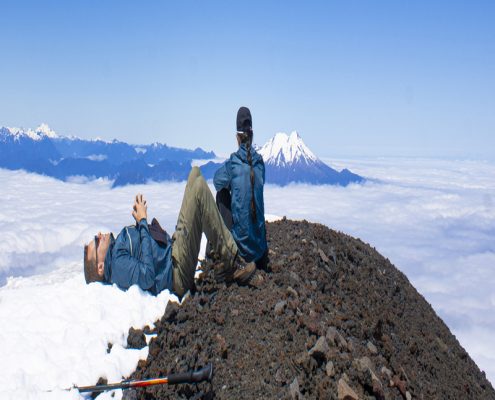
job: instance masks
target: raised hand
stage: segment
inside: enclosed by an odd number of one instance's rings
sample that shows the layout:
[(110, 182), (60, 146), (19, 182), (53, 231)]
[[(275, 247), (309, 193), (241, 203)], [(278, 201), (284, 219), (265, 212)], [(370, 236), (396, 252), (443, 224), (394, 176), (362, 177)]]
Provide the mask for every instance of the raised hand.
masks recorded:
[(144, 199), (142, 194), (137, 194), (135, 198), (135, 202), (134, 202), (132, 215), (133, 217), (136, 221), (138, 224), (143, 218), (147, 220), (147, 207), (146, 200)]

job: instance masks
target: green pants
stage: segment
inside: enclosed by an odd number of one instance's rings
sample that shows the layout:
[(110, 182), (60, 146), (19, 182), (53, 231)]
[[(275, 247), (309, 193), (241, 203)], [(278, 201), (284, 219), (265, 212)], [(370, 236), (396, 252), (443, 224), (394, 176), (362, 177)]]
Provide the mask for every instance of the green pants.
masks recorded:
[(202, 234), (205, 234), (214, 251), (226, 265), (232, 265), (238, 249), (232, 235), (225, 225), (219, 212), (212, 194), (198, 167), (193, 167), (188, 178), (178, 219), (175, 232), (172, 237), (173, 241), (172, 247), (173, 273), (173, 290), (179, 296), (183, 296), (186, 291), (194, 287), (194, 276), (196, 269)]

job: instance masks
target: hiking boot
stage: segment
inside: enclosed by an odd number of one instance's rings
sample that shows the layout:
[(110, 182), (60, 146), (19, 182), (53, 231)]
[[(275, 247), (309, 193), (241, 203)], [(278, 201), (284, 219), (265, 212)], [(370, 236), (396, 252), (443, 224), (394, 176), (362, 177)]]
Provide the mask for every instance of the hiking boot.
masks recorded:
[(247, 285), (250, 281), (254, 275), (256, 271), (256, 266), (255, 262), (246, 262), (240, 255), (236, 255), (233, 265), (227, 266), (226, 262), (219, 262), (213, 265), (214, 273), (214, 277), (217, 283), (221, 283), (225, 282), (230, 284), (233, 280), (240, 285)]
[(256, 271), (256, 266), (255, 262), (247, 262), (239, 255), (237, 255), (234, 262), (234, 270), (233, 277), (234, 281), (240, 285), (246, 285), (250, 282), (254, 275)]
[(227, 268), (226, 267), (224, 262), (218, 262), (213, 265), (214, 272), (214, 277), (216, 282), (219, 283), (227, 282), (228, 283), (232, 282), (234, 278), (234, 270), (232, 266)]

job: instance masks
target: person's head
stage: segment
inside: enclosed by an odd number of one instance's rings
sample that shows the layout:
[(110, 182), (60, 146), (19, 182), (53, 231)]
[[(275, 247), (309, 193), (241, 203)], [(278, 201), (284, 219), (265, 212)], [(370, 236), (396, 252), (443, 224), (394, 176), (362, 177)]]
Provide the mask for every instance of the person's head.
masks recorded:
[(242, 143), (246, 144), (247, 148), (251, 145), (253, 136), (252, 123), (252, 119), (250, 111), (247, 107), (240, 107), (237, 114), (236, 124), (237, 126), (237, 136), (238, 146)]
[(86, 283), (89, 283), (97, 281), (103, 281), (104, 277), (104, 267), (106, 254), (111, 240), (111, 233), (102, 234), (100, 231), (88, 244), (84, 245), (84, 272)]

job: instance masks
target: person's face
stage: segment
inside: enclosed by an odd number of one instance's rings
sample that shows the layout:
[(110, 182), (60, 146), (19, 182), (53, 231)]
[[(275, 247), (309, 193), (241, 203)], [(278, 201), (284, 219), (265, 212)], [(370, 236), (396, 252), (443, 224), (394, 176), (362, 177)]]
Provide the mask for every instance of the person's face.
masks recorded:
[(104, 263), (106, 254), (110, 243), (110, 239), (111, 233), (102, 233), (100, 232), (87, 244), (88, 248), (88, 257), (96, 261), (99, 276), (103, 276), (104, 272)]

